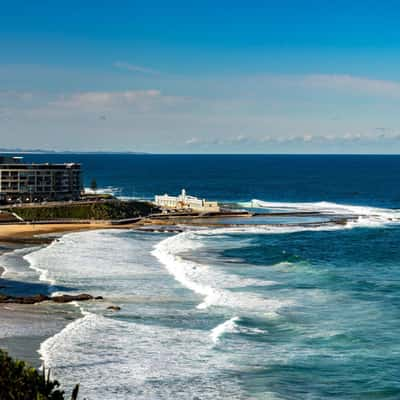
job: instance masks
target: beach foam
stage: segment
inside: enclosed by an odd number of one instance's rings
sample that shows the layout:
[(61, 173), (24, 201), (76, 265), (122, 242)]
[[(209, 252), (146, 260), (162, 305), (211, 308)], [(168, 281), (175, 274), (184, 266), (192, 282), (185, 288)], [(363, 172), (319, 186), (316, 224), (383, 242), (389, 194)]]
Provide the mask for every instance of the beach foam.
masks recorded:
[[(277, 282), (246, 278), (242, 278), (233, 274), (229, 274), (208, 265), (198, 263), (184, 258), (181, 254), (191, 250), (202, 247), (201, 239), (203, 235), (211, 235), (211, 231), (184, 232), (166, 239), (157, 244), (152, 252), (173, 276), (176, 280), (189, 289), (203, 297), (203, 301), (197, 306), (200, 309), (205, 309), (211, 306), (221, 306), (235, 308), (249, 312), (261, 312), (268, 313), (275, 312), (281, 307), (290, 303), (276, 300), (262, 298), (256, 294), (237, 290), (234, 292), (228, 289), (252, 286), (265, 286), (278, 284)], [(216, 229), (218, 233), (225, 230)]]
[[(223, 358), (210, 358), (206, 356), (210, 350), (209, 340), (201, 331), (154, 326), (148, 326), (138, 323), (120, 321), (93, 314), (89, 314), (70, 324), (61, 332), (43, 343), (40, 350), (47, 365), (51, 367), (56, 378), (61, 375), (67, 388), (71, 388), (75, 382), (81, 382), (81, 396), (86, 398), (116, 400), (132, 398), (139, 399), (185, 399), (198, 397), (204, 399), (242, 398), (239, 394), (240, 390), (234, 382), (225, 382), (220, 370), (222, 366), (230, 368)], [(207, 392), (202, 390), (207, 386)]]
[(236, 323), (241, 319), (237, 316), (235, 316), (212, 329), (210, 336), (212, 340), (215, 344), (217, 344), (221, 336), (228, 332), (235, 332), (237, 329), (237, 325)]
[(1, 277), (6, 279), (10, 279), (22, 282), (35, 282), (38, 280), (38, 276), (37, 271), (28, 267), (30, 267), (29, 261), (25, 260), (24, 256), (40, 249), (42, 247), (25, 247), (23, 248), (18, 248), (0, 255), (0, 260), (1, 266), (4, 270)]
[(352, 223), (364, 226), (370, 226), (388, 223), (400, 223), (400, 210), (363, 206), (358, 206), (341, 204), (330, 202), (303, 202), (299, 203), (293, 202), (271, 202), (255, 199), (254, 199), (246, 203), (240, 203), (243, 207), (267, 209), (277, 211), (292, 211), (315, 212), (328, 214), (358, 217), (357, 221)]
[[(49, 270), (41, 266), (41, 265), (37, 260), (36, 253), (38, 253), (44, 250), (44, 249), (40, 249), (35, 251), (34, 251), (23, 256), (23, 259), (27, 261), (29, 265), (29, 268), (35, 271), (39, 274), (39, 281), (49, 283), (50, 286), (54, 286), (56, 284), (56, 280), (52, 278), (49, 277)], [(46, 251), (49, 251), (56, 243), (54, 240), (52, 243), (48, 245), (45, 249)]]
[[(40, 348), (41, 357), (56, 379), (62, 381), (67, 393), (77, 382), (81, 382), (81, 396), (93, 399), (121, 399), (132, 398), (143, 399), (168, 398), (185, 399), (197, 396), (206, 399), (223, 399), (226, 393), (232, 399), (239, 398), (240, 389), (234, 383), (221, 377), (229, 367), (229, 362), (222, 357), (210, 358), (212, 343), (206, 330), (191, 327), (191, 314), (193, 310), (192, 295), (184, 296), (164, 267), (155, 261), (150, 252), (155, 243), (166, 237), (162, 235), (109, 230), (73, 233), (68, 234), (51, 246), (32, 253), (27, 259), (37, 267), (47, 271), (47, 277), (55, 280), (57, 292), (62, 292), (63, 287), (105, 296), (105, 302), (74, 303), (81, 309), (83, 316), (73, 321), (55, 335), (43, 342)], [(121, 304), (122, 310), (116, 314), (106, 309), (109, 304)], [(204, 387), (208, 387), (207, 394), (201, 394)]]

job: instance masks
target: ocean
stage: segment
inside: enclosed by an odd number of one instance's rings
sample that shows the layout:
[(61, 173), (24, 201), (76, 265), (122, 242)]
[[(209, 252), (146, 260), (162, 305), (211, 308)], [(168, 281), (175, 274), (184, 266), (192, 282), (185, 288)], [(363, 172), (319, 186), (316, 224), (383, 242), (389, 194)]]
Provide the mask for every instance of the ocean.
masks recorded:
[[(265, 223), (231, 227), (195, 228), (186, 227), (178, 234), (119, 230), (93, 231), (66, 234), (48, 246), (2, 257), (9, 278), (46, 284), (50, 292), (85, 292), (106, 297), (105, 301), (56, 307), (74, 308), (79, 317), (39, 345), (41, 358), (68, 390), (76, 383), (81, 383), (81, 397), (90, 400), (146, 399), (269, 399), (273, 400), (366, 399), (398, 400), (400, 396), (400, 187), (398, 183), (400, 156), (388, 156), (114, 155), (26, 155), (28, 161), (74, 161), (83, 163), (86, 187), (94, 177), (102, 190), (111, 191), (124, 198), (150, 199), (156, 194), (166, 193), (174, 194), (185, 188), (189, 194), (264, 212), (279, 210), (319, 211), (331, 214), (355, 216), (345, 225), (304, 225), (298, 217), (278, 225)], [(120, 312), (107, 311), (108, 305), (120, 305)]]

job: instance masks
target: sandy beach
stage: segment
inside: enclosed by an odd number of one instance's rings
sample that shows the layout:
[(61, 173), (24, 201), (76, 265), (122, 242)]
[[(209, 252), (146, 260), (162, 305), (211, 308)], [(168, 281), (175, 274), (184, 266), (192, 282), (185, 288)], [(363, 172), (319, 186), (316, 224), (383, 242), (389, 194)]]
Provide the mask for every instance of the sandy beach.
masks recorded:
[(4, 242), (8, 243), (17, 241), (21, 239), (28, 239), (33, 238), (38, 235), (79, 231), (84, 230), (100, 229), (123, 228), (128, 228), (132, 225), (111, 225), (106, 223), (82, 224), (75, 223), (73, 224), (18, 224), (0, 225), (0, 242)]

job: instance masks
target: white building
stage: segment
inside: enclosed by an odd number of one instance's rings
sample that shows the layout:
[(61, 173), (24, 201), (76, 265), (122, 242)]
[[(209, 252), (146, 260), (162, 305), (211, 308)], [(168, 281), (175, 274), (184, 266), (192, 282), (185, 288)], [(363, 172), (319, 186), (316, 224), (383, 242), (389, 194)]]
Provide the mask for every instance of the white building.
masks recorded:
[(155, 196), (155, 204), (160, 207), (165, 209), (176, 210), (189, 210), (201, 212), (219, 212), (220, 208), (217, 202), (209, 201), (192, 196), (187, 195), (185, 189), (182, 189), (180, 196), (171, 196), (167, 194)]

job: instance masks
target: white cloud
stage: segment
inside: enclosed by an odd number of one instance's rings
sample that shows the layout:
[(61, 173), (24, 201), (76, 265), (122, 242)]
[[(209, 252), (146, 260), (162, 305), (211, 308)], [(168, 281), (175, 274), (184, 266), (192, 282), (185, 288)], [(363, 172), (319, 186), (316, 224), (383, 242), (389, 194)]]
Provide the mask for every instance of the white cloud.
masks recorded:
[(313, 140), (313, 136), (311, 135), (304, 135), (303, 137), (303, 141), (305, 142), (309, 142)]
[(150, 89), (152, 90), (105, 91), (92, 91), (75, 93), (67, 95), (61, 95), (55, 100), (48, 103), (51, 108), (62, 109), (71, 109), (87, 111), (118, 110), (123, 110), (123, 109), (142, 112), (146, 112), (152, 110), (165, 111), (188, 102), (190, 99), (184, 97), (163, 95), (159, 90)]
[(372, 79), (348, 75), (324, 74), (314, 74), (312, 75), (306, 75), (300, 79), (300, 83), (304, 84), (305, 86), (317, 88), (349, 91), (364, 94), (381, 95), (396, 96), (400, 96), (400, 82), (385, 80)]
[(115, 105), (123, 105), (136, 104), (144, 101), (156, 99), (161, 97), (160, 91), (156, 90), (141, 90), (139, 91), (104, 92), (99, 92), (93, 91), (76, 93), (68, 96), (64, 95), (52, 103), (54, 105), (68, 107), (93, 107), (100, 106), (105, 107)]
[(132, 64), (126, 62), (120, 61), (116, 61), (113, 65), (114, 67), (132, 72), (136, 72), (154, 75), (159, 75), (160, 73), (159, 71), (149, 68), (138, 65)]
[(201, 142), (199, 138), (195, 137), (193, 137), (185, 141), (186, 146), (187, 145), (190, 145), (197, 144)]
[(244, 136), (240, 135), (236, 137), (202, 138), (194, 137), (185, 141), (185, 145), (190, 146), (212, 146), (216, 145), (221, 146), (239, 146), (244, 145), (252, 147), (262, 145), (276, 145), (280, 146), (291, 145), (304, 145), (306, 146), (316, 144), (340, 144), (361, 142), (370, 143), (378, 143), (384, 140), (389, 142), (392, 141), (396, 141), (400, 139), (400, 135), (382, 136), (377, 136), (370, 133), (367, 133), (363, 135), (359, 133), (348, 133), (350, 132), (335, 136), (331, 135), (315, 135), (307, 134), (303, 135), (281, 136), (272, 137), (268, 136), (259, 137), (255, 136)]

